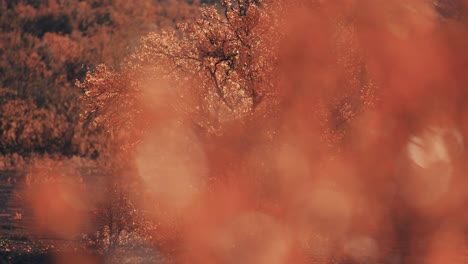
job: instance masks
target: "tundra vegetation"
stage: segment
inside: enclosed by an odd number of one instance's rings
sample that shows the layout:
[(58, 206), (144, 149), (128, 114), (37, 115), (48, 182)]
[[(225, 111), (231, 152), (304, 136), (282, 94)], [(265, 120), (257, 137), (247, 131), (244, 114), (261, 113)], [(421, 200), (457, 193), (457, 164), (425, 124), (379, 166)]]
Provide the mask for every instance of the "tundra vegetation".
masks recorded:
[[(0, 151), (4, 169), (18, 172), (8, 183), (17, 185), (10, 203), (21, 205), (21, 217), (32, 237), (49, 237), (73, 242), (77, 256), (64, 255), (69, 249), (45, 244), (59, 263), (76, 257), (82, 263), (95, 263), (101, 255), (109, 263), (401, 263), (465, 262), (466, 190), (464, 137), (468, 134), (465, 83), (467, 28), (464, 1), (450, 0), (379, 1), (371, 0), (338, 1), (264, 0), (176, 1), (32, 1), (1, 1), (1, 86)], [(3, 252), (10, 251), (9, 238)]]

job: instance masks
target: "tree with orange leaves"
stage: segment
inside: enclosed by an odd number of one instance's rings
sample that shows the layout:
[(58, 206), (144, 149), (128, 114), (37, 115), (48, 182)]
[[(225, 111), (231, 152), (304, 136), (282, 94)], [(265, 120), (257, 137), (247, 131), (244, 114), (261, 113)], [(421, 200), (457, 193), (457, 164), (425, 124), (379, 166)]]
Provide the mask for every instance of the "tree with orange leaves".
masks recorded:
[[(269, 139), (261, 138), (262, 141), (273, 142), (274, 135), (278, 132), (277, 113), (283, 110), (286, 114), (290, 111), (279, 96), (281, 86), (278, 73), (285, 67), (285, 60), (281, 61), (280, 42), (284, 40), (279, 25), (282, 10), (270, 2), (247, 0), (225, 0), (218, 6), (206, 6), (201, 8), (200, 16), (190, 22), (179, 24), (176, 30), (152, 33), (142, 39), (141, 46), (116, 69), (111, 69), (103, 65), (88, 73), (84, 81), (77, 84), (85, 91), (82, 99), (86, 107), (83, 117), (84, 122), (103, 129), (110, 139), (112, 148), (107, 154), (113, 169), (132, 162), (134, 148), (141, 141), (147, 127), (152, 125), (146, 112), (149, 107), (154, 115), (165, 116), (175, 116), (176, 122), (185, 123), (182, 127), (199, 132), (198, 136), (215, 146), (213, 151), (207, 150), (210, 162), (215, 163), (232, 162), (229, 155), (217, 159), (221, 145), (236, 156), (238, 147), (223, 136), (229, 134), (235, 143), (243, 139), (252, 140), (269, 135)], [(350, 121), (360, 107), (345, 109), (350, 97), (358, 103), (361, 82), (352, 87), (353, 96), (343, 96), (325, 104), (329, 113), (338, 108), (336, 113), (326, 114), (345, 115), (343, 123)], [(130, 192), (125, 183), (118, 185), (118, 192)], [(320, 110), (318, 105), (307, 105), (312, 113)], [(272, 129), (262, 127), (264, 119), (273, 124)], [(113, 170), (111, 177), (119, 177), (119, 170)], [(307, 95), (302, 89), (310, 87), (291, 87)], [(359, 62), (354, 62), (353, 67), (361, 69)], [(244, 123), (254, 124), (257, 131)], [(294, 64), (292, 69), (297, 69), (301, 64)], [(227, 167), (220, 166), (223, 170), (228, 171)], [(258, 137), (252, 135), (257, 133), (262, 135)], [(348, 62), (354, 58), (346, 60), (343, 64)], [(234, 162), (235, 166), (243, 166)], [(215, 168), (217, 164), (209, 164)], [(222, 171), (218, 175), (226, 173)]]
[[(222, 11), (213, 6), (202, 7), (200, 16), (192, 22), (179, 24), (178, 30), (159, 33), (152, 33), (142, 39), (142, 45), (124, 64), (121, 71), (112, 73), (99, 67), (94, 75), (90, 73), (81, 86), (87, 91), (83, 98), (87, 103), (88, 109), (86, 117), (90, 118), (100, 110), (116, 104), (115, 98), (131, 94), (135, 96), (134, 92), (144, 90), (142, 77), (157, 75), (168, 82), (179, 103), (184, 102), (184, 96), (196, 101), (196, 107), (193, 107), (193, 101), (182, 110), (197, 118), (194, 124), (212, 132), (219, 130), (221, 122), (249, 116), (254, 113), (265, 100), (273, 100), (274, 88), (272, 74), (277, 64), (273, 33), (272, 13), (268, 4), (250, 0), (234, 1), (221, 1)], [(117, 111), (101, 111), (94, 120), (105, 120), (104, 124), (115, 126), (121, 123), (117, 120), (110, 120), (111, 116), (118, 117)], [(128, 85), (122, 85), (122, 74), (127, 76)], [(133, 101), (127, 98), (119, 102), (128, 105)], [(131, 118), (122, 118), (121, 120), (131, 120)], [(115, 85), (108, 85), (111, 81)]]

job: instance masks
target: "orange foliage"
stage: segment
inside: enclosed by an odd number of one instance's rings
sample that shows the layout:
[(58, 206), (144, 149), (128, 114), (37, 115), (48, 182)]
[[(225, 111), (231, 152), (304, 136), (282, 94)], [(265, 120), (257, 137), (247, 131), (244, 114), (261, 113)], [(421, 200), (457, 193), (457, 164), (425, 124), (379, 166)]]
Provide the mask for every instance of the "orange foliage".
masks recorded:
[[(465, 77), (467, 30), (466, 18), (440, 1), (413, 0), (262, 1), (246, 0), (226, 1), (214, 6), (203, 7), (198, 17), (171, 30), (152, 33), (142, 39), (142, 43), (114, 69), (102, 65), (89, 72), (79, 86), (84, 89), (84, 121), (103, 131), (109, 146), (103, 153), (102, 168), (111, 176), (109, 180), (108, 215), (119, 217), (118, 224), (107, 224), (107, 239), (118, 247), (122, 233), (135, 233), (140, 241), (149, 241), (174, 263), (444, 263), (447, 259), (458, 261), (467, 243), (461, 233), (468, 225), (466, 214), (466, 161), (465, 139), (467, 135)], [(66, 206), (46, 203), (52, 214), (61, 214)], [(138, 233), (135, 218), (152, 227)]]
[[(140, 36), (150, 31), (174, 26), (174, 21), (182, 21), (194, 15), (196, 9), (184, 1), (170, 0), (156, 3), (152, 1), (139, 1), (131, 4), (127, 1), (33, 1), (21, 0), (9, 1), (1, 0), (0, 5), (0, 93), (2, 97), (1, 107), (19, 103), (27, 110), (31, 109), (31, 113), (22, 114), (5, 109), (0, 110), (0, 122), (3, 128), (0, 132), (0, 136), (9, 139), (2, 142), (1, 155), (7, 155), (15, 153), (25, 157), (35, 153), (41, 155), (45, 153), (63, 155), (95, 156), (102, 146), (94, 140), (99, 132), (82, 126), (79, 122), (79, 114), (83, 108), (78, 99), (80, 92), (74, 85), (76, 79), (83, 80), (87, 70), (102, 62), (113, 66), (136, 45)], [(21, 127), (35, 126), (34, 136)], [(20, 139), (21, 135), (32, 138), (26, 143)], [(13, 129), (16, 136), (12, 137)]]

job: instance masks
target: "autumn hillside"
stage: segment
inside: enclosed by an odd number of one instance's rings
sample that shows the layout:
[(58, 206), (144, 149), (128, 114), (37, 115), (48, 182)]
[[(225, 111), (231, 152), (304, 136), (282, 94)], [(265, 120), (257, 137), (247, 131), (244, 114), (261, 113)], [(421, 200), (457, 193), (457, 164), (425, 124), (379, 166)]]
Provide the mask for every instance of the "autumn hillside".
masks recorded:
[(131, 3), (127, 1), (53, 1), (43, 0), (31, 1), (1, 0), (0, 5), (0, 46), (0, 92), (2, 97), (0, 115), (0, 152), (6, 159), (15, 154), (23, 158), (44, 154), (70, 157), (74, 155), (90, 157), (98, 155), (100, 144), (97, 138), (100, 132), (88, 129), (79, 123), (79, 115), (83, 105), (77, 100), (82, 92), (75, 85), (75, 80), (83, 80), (87, 71), (102, 63), (117, 66), (120, 58), (138, 44), (139, 38), (148, 32), (174, 26), (176, 22), (189, 18), (196, 12), (190, 4), (174, 1), (139, 1)]

